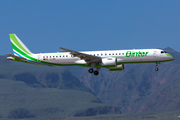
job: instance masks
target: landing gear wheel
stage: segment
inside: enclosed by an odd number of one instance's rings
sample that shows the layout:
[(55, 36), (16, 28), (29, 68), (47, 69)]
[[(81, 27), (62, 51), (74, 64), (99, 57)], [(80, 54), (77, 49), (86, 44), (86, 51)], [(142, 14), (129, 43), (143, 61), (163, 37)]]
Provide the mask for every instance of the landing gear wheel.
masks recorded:
[(158, 71), (158, 68), (155, 68), (156, 71)]
[(94, 75), (98, 75), (100, 73), (98, 71), (94, 71)]
[(89, 73), (93, 73), (94, 70), (91, 68), (87, 71), (89, 71)]

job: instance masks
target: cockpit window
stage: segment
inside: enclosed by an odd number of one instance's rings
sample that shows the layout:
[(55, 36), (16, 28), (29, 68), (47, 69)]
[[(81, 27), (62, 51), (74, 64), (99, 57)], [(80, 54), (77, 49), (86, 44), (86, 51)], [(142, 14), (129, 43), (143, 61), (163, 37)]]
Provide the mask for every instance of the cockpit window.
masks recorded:
[(161, 53), (168, 53), (165, 51), (161, 51)]

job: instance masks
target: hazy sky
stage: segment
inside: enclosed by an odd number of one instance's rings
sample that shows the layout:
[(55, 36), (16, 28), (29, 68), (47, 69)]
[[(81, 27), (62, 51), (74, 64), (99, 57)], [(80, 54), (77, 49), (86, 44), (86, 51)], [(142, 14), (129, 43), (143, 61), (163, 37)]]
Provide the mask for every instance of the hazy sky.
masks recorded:
[(180, 0), (62, 0), (21, 0), (1, 0), (0, 3), (0, 55), (3, 55), (7, 53), (13, 53), (9, 37), (9, 33), (15, 33), (33, 53), (37, 53), (62, 51), (57, 47), (64, 47), (75, 51), (98, 50), (136, 49), (139, 48), (163, 48), (170, 47), (180, 52)]

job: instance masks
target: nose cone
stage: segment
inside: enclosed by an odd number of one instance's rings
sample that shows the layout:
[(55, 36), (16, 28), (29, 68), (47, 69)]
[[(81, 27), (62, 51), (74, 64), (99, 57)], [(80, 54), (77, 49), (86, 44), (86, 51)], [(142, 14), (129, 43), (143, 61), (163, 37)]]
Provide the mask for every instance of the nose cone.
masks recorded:
[(172, 57), (169, 59), (174, 60), (176, 60)]
[(170, 60), (174, 60), (174, 57), (168, 53), (165, 54), (169, 57)]

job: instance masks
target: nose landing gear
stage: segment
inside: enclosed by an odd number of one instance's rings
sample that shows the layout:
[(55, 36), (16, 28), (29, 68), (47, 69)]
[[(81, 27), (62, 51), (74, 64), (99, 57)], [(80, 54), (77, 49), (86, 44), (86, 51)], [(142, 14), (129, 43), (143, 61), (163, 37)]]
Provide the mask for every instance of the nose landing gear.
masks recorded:
[(158, 68), (155, 68), (156, 71), (158, 71)]
[(157, 62), (156, 61), (156, 66), (155, 71), (158, 71), (159, 70), (157, 66), (159, 66), (157, 65), (161, 63)]

